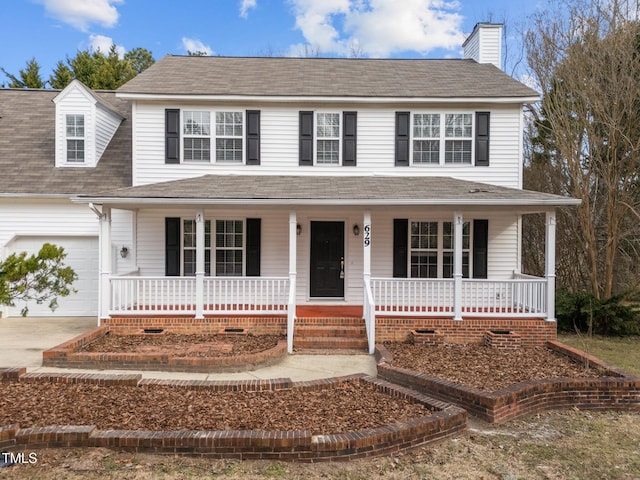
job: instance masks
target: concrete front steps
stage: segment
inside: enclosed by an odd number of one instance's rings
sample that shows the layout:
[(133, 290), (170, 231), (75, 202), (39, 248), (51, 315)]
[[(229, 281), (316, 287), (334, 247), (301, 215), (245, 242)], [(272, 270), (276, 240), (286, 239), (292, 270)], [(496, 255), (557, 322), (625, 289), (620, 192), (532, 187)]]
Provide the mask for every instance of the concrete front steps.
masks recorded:
[(294, 335), (294, 352), (304, 354), (368, 354), (368, 345), (364, 320), (360, 318), (347, 317), (343, 318), (328, 317), (324, 318), (297, 318), (295, 322)]

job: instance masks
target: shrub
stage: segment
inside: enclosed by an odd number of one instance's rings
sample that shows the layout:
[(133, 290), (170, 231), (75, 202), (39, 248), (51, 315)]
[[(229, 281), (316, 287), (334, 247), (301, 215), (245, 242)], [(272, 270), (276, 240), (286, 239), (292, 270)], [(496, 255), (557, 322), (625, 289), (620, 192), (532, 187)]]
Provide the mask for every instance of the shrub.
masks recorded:
[(556, 296), (556, 314), (559, 330), (573, 332), (577, 329), (581, 332), (588, 332), (591, 321), (594, 334), (623, 336), (640, 334), (640, 316), (633, 307), (622, 302), (622, 295), (615, 296), (604, 300), (599, 300), (587, 292), (570, 293), (565, 290), (559, 289)]

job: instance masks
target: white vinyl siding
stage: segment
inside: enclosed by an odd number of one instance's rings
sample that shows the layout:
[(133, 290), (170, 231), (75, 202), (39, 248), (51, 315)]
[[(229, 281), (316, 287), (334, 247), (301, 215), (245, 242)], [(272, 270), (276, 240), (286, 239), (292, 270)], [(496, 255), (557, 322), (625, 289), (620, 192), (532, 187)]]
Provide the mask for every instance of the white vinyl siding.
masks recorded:
[[(55, 138), (55, 157), (56, 167), (95, 167), (118, 129), (122, 120), (120, 116), (106, 108), (80, 86), (72, 83), (61, 94), (61, 98), (56, 97)], [(82, 117), (84, 131), (81, 136), (70, 137), (67, 127), (67, 120), (68, 116)], [(80, 140), (84, 145), (83, 156), (72, 153), (71, 149), (77, 149), (81, 147)]]
[[(297, 256), (297, 303), (301, 305), (318, 303), (309, 294), (310, 236), (311, 221), (340, 221), (345, 223), (345, 300), (323, 300), (322, 304), (337, 304), (362, 305), (363, 291), (363, 210), (355, 207), (316, 208), (306, 207), (297, 209), (297, 222), (301, 227), (301, 234), (296, 236)], [(259, 208), (244, 209), (236, 208), (218, 208), (204, 211), (206, 219), (237, 219), (250, 217), (261, 219), (261, 277), (288, 277), (289, 271), (288, 245), (289, 233), (289, 209)], [(372, 276), (390, 278), (393, 270), (393, 219), (398, 217), (424, 219), (439, 222), (439, 227), (453, 220), (453, 212), (409, 207), (399, 210), (388, 208), (372, 209), (371, 239)], [(504, 279), (512, 278), (513, 271), (518, 269), (518, 238), (517, 215), (506, 214), (504, 218), (481, 212), (469, 212), (463, 219), (471, 224), (474, 218), (489, 220), (488, 270), (489, 278)], [(165, 217), (195, 218), (196, 211), (171, 209), (141, 209), (138, 214), (138, 244), (139, 274), (143, 276), (164, 276), (164, 240)], [(353, 235), (353, 227), (356, 223), (361, 230), (358, 236)]]
[[(478, 111), (491, 111), (491, 125), (490, 166), (480, 168), (470, 164), (442, 164), (425, 168), (406, 168), (401, 171), (394, 165), (395, 131), (395, 114), (401, 107), (358, 105), (341, 105), (341, 111), (358, 111), (357, 124), (357, 167), (346, 168), (341, 165), (324, 165), (320, 170), (299, 167), (299, 110), (321, 110), (322, 105), (238, 105), (236, 110), (259, 109), (261, 113), (260, 143), (261, 147), (260, 165), (239, 165), (233, 162), (226, 163), (200, 162), (177, 164), (165, 164), (164, 111), (167, 105), (163, 103), (148, 103), (138, 102), (136, 108), (134, 142), (135, 155), (133, 176), (134, 186), (212, 174), (234, 173), (268, 175), (298, 174), (303, 175), (387, 175), (452, 176), (462, 179), (516, 188), (520, 187), (521, 140), (521, 105), (502, 105), (490, 107), (485, 104), (461, 106), (459, 110), (433, 107), (430, 111), (443, 113), (466, 113)], [(170, 107), (184, 110), (195, 110), (194, 106), (177, 104)]]

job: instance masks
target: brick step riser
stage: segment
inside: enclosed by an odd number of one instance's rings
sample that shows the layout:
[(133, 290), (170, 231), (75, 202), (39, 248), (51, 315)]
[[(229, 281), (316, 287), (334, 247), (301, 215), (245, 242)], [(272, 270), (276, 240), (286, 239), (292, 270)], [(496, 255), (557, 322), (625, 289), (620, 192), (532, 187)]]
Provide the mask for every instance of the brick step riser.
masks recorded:
[(347, 328), (323, 327), (299, 327), (294, 330), (294, 337), (332, 337), (355, 338), (366, 338), (366, 329), (357, 327)]
[(330, 317), (324, 318), (306, 318), (303, 317), (294, 319), (296, 328), (301, 326), (318, 327), (328, 326), (345, 327), (365, 327), (364, 319), (355, 317), (337, 318)]
[(334, 338), (300, 338), (296, 339), (294, 338), (294, 348), (315, 349), (359, 349), (368, 349), (368, 344), (366, 339), (356, 339)]

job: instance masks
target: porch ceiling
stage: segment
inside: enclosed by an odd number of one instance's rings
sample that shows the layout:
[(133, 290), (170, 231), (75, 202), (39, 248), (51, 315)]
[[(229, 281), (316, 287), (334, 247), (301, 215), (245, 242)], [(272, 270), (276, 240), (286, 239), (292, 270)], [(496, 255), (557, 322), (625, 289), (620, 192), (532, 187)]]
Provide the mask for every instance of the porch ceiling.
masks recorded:
[(548, 207), (578, 205), (580, 200), (541, 192), (502, 187), (448, 177), (368, 176), (256, 175), (205, 175), (199, 177), (118, 189), (91, 195), (79, 195), (73, 198), (74, 202), (116, 205), (161, 206), (170, 203), (174, 205), (218, 205), (222, 204), (297, 205), (425, 205), (473, 207), (484, 206), (527, 207)]

